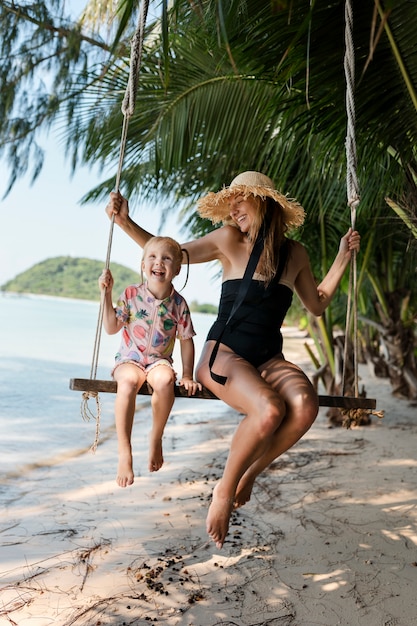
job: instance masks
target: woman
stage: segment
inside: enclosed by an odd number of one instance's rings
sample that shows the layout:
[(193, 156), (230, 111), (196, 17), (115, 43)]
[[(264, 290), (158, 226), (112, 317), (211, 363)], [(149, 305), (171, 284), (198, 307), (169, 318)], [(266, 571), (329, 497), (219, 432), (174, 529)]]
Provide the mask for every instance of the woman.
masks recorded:
[[(222, 289), (218, 319), (210, 331), (196, 370), (196, 378), (219, 398), (244, 416), (233, 437), (222, 478), (214, 488), (206, 522), (207, 531), (218, 548), (222, 547), (227, 534), (232, 510), (249, 501), (255, 479), (275, 459), (294, 445), (310, 428), (318, 414), (318, 398), (309, 380), (297, 366), (285, 360), (282, 351), (281, 324), (290, 305), (293, 291), (312, 314), (320, 316), (329, 304), (349, 263), (353, 249), (359, 251), (360, 235), (350, 229), (341, 240), (338, 253), (325, 278), (317, 285), (311, 270), (308, 254), (303, 245), (286, 237), (286, 232), (301, 225), (305, 215), (302, 207), (276, 190), (270, 178), (258, 172), (244, 172), (236, 177), (229, 186), (216, 193), (212, 192), (198, 202), (198, 213), (216, 223), (222, 222), (223, 226), (200, 238), (182, 245), (188, 254), (190, 264), (219, 260), (222, 266)], [(119, 194), (112, 194), (106, 213), (115, 215), (115, 222), (142, 247), (151, 236), (132, 221), (128, 214), (128, 202)], [(249, 260), (257, 268), (244, 279)], [(242, 300), (241, 304), (233, 312), (233, 303)], [(252, 252), (260, 249), (260, 260)]]

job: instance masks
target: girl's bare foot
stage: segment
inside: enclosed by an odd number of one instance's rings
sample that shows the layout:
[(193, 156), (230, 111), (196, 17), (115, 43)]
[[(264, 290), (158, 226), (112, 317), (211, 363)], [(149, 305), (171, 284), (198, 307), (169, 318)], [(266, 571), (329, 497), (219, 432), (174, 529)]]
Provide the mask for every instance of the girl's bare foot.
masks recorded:
[(243, 506), (250, 501), (252, 491), (254, 483), (254, 480), (245, 479), (243, 476), (238, 485), (235, 496), (234, 501), (234, 509), (237, 509)]
[(119, 452), (118, 472), (117, 474), (116, 481), (119, 486), (124, 488), (125, 487), (133, 484), (134, 480), (134, 476), (131, 451), (124, 452)]
[(153, 439), (151, 434), (150, 438), (149, 457), (149, 462), (148, 467), (150, 472), (154, 472), (159, 470), (162, 466), (164, 461), (163, 457), (162, 444), (162, 439), (160, 438)]
[(216, 544), (217, 549), (221, 549), (228, 531), (230, 521), (230, 517), (233, 509), (233, 498), (226, 497), (221, 495), (220, 490), (221, 490), (220, 483), (218, 483), (213, 490), (211, 506), (210, 505), (206, 521), (206, 528), (209, 535)]

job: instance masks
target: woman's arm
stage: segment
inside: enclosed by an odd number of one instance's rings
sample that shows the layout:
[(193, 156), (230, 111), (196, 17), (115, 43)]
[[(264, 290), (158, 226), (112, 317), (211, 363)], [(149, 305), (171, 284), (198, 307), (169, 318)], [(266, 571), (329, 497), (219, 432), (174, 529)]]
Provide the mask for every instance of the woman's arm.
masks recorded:
[(308, 256), (304, 248), (301, 249), (305, 252), (296, 251), (300, 262), (300, 269), (294, 283), (295, 288), (302, 302), (311, 313), (317, 316), (321, 315), (329, 305), (338, 287), (346, 269), (350, 262), (353, 250), (359, 251), (360, 247), (360, 236), (358, 232), (351, 229), (341, 238), (339, 250), (333, 263), (323, 280), (317, 286), (312, 273)]
[[(111, 192), (109, 202), (106, 208), (106, 212), (110, 219), (114, 216), (115, 223), (142, 248), (153, 235), (138, 225), (130, 218), (128, 200), (119, 193)], [(201, 263), (210, 261), (221, 258), (218, 243), (219, 238), (218, 231), (216, 230), (201, 238), (182, 244), (182, 247), (186, 249), (188, 253), (183, 255), (183, 263)]]
[(106, 208), (106, 212), (110, 219), (111, 219), (114, 214), (114, 222), (142, 248), (153, 235), (139, 226), (130, 218), (128, 200), (119, 193), (111, 192), (109, 202)]
[(211, 232), (197, 239), (182, 244), (182, 248), (187, 249), (190, 264), (202, 263), (217, 260), (222, 260), (225, 256), (223, 251), (227, 246), (227, 234), (226, 229), (231, 227), (226, 227), (211, 231)]

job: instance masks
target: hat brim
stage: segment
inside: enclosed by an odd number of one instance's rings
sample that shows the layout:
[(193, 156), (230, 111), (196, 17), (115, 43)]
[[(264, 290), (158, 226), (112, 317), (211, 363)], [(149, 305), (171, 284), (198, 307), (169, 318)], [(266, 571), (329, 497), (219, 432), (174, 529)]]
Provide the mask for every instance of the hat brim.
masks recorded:
[(261, 186), (239, 185), (228, 186), (217, 192), (210, 192), (204, 197), (197, 202), (197, 210), (200, 216), (211, 220), (214, 224), (230, 222), (230, 208), (228, 200), (232, 196), (237, 195), (241, 195), (245, 198), (251, 195), (255, 197), (259, 197), (264, 200), (268, 197), (272, 198), (280, 207), (283, 213), (284, 221), (288, 228), (297, 228), (303, 224), (305, 219), (305, 212), (302, 206), (295, 200), (288, 198), (276, 190), (268, 187)]

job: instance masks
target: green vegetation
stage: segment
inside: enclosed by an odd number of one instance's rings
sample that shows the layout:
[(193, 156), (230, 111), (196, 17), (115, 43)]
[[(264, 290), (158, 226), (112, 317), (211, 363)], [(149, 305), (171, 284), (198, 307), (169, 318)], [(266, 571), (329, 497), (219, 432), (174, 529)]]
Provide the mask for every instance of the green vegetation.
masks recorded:
[[(100, 291), (98, 285), (98, 279), (104, 267), (104, 262), (85, 258), (74, 258), (67, 256), (48, 259), (35, 265), (31, 268), (18, 275), (13, 279), (0, 286), (0, 290), (18, 293), (27, 293), (88, 300), (100, 300)], [(118, 264), (114, 263), (111, 267), (115, 283), (113, 295), (120, 294), (126, 285), (138, 282), (139, 276), (137, 272)]]
[(203, 304), (199, 304), (196, 300), (194, 300), (189, 303), (189, 307), (192, 312), (196, 312), (206, 314), (210, 314), (217, 315), (218, 307), (215, 305), (208, 303)]
[[(4, 284), (0, 286), (0, 291), (5, 291), (17, 293), (27, 293), (95, 301), (100, 299), (100, 291), (98, 285), (98, 279), (104, 267), (104, 262), (85, 258), (75, 258), (67, 256), (62, 256), (48, 259), (35, 265)], [(113, 298), (117, 298), (127, 285), (138, 283), (141, 279), (138, 273), (120, 264), (112, 263), (111, 268), (114, 280)], [(200, 304), (196, 301), (191, 301), (190, 308), (193, 312), (217, 314), (217, 307), (211, 304)]]

